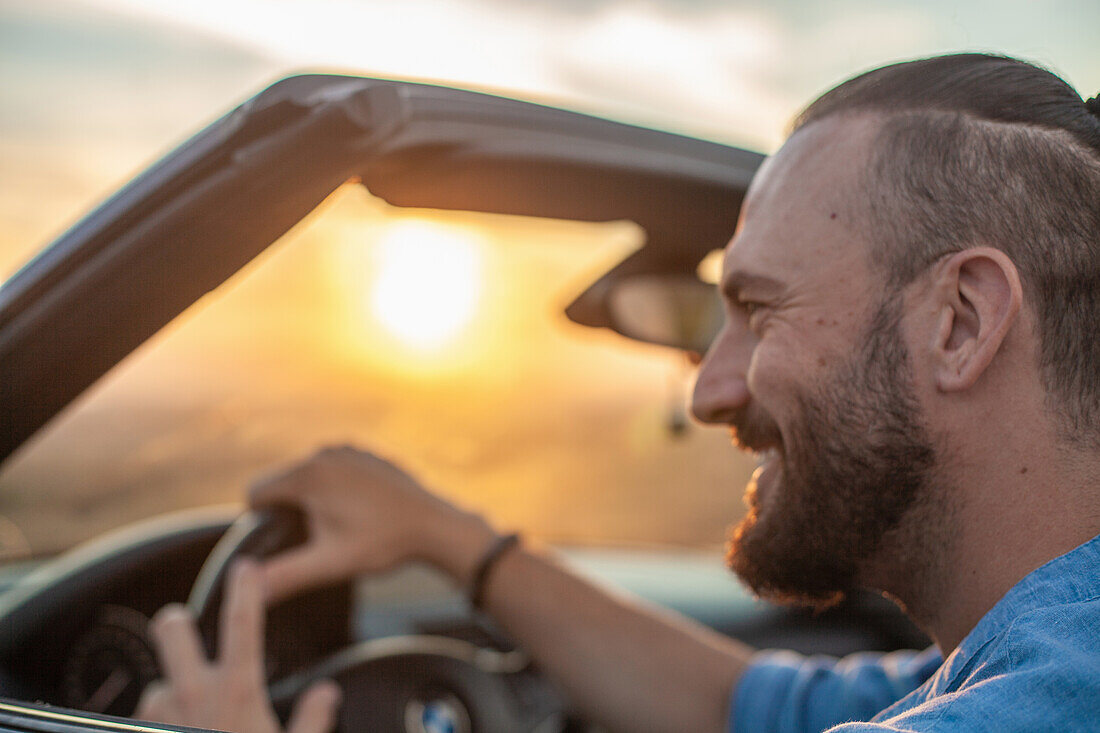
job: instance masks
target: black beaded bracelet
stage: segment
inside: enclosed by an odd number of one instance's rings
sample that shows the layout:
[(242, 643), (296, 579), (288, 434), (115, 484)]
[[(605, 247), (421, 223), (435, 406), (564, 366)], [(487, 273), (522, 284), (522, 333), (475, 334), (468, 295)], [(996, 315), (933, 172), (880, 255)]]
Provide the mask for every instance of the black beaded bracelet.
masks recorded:
[(511, 548), (519, 544), (520, 536), (516, 533), (511, 533), (497, 538), (480, 559), (471, 578), (468, 588), (468, 597), (473, 608), (480, 609), (483, 602), (486, 584), (490, 571), (504, 554)]

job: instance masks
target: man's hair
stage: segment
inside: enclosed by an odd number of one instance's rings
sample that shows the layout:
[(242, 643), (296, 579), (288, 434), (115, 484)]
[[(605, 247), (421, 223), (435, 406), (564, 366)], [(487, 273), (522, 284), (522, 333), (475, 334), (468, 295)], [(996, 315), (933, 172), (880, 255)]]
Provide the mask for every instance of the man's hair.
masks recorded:
[(1058, 416), (1063, 437), (1088, 445), (1100, 445), (1100, 222), (1100, 100), (1086, 102), (1063, 80), (1046, 70), (1012, 58), (979, 54), (961, 54), (908, 62), (876, 69), (841, 84), (812, 103), (794, 122), (794, 131), (830, 116), (866, 113), (884, 115), (865, 172), (865, 222), (872, 245), (871, 260), (886, 271), (888, 284), (896, 290), (909, 283), (943, 256), (973, 246), (992, 246), (1004, 251), (1016, 264), (1039, 328), (1039, 365), (1051, 407)]

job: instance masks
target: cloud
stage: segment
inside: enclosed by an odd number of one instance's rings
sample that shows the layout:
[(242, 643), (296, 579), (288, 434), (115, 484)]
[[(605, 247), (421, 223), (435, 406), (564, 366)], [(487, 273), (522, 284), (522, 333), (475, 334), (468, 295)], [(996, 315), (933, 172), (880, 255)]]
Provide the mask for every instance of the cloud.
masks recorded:
[(975, 43), (1031, 57), (1063, 57), (1088, 71), (1099, 58), (1085, 23), (1067, 29), (1066, 17), (1096, 18), (1096, 3), (1061, 0), (1046, 18), (1030, 0), (1006, 0), (996, 14), (942, 0), (844, 0), (826, 5), (798, 0), (750, 0), (734, 4), (710, 0), (540, 0), (518, 3), (499, 0), (310, 0), (188, 0), (94, 0), (99, 5), (204, 34), (276, 59), (283, 70), (304, 66), (353, 69), (369, 74), (438, 80), (542, 98), (602, 114), (769, 149), (778, 144), (788, 120), (816, 94), (857, 71), (894, 60), (968, 47)]
[(607, 7), (562, 38), (562, 51), (553, 62), (564, 86), (640, 117), (644, 115), (664, 125), (733, 140), (765, 143), (776, 138), (773, 131), (791, 103), (784, 91), (761, 83), (761, 71), (770, 68), (782, 52), (783, 30), (767, 12), (718, 8), (688, 13), (672, 11), (652, 5), (624, 3)]

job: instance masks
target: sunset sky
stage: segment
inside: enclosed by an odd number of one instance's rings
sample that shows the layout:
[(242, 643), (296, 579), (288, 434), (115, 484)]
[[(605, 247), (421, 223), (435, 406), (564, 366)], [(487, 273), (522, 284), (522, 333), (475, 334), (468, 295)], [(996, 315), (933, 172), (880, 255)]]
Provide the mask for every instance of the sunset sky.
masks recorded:
[[(669, 408), (690, 389), (690, 375), (674, 354), (569, 326), (559, 309), (594, 275), (639, 245), (640, 232), (626, 223), (589, 225), (392, 210), (360, 189), (345, 189), (287, 238), (122, 365), (30, 451), (0, 470), (0, 511), (22, 527), (35, 551), (55, 549), (58, 534), (85, 535), (119, 521), (195, 503), (236, 500), (249, 477), (333, 439), (379, 445), (455, 496), (550, 537), (714, 544), (737, 507), (747, 465), (719, 432), (696, 429), (680, 440), (663, 432)], [(999, 51), (1038, 61), (1059, 72), (1087, 97), (1100, 92), (1100, 4), (1093, 0), (968, 2), (632, 0), (0, 0), (0, 280), (125, 181), (189, 135), (277, 78), (305, 68), (419, 79), (485, 89), (770, 152), (781, 142), (786, 122), (813, 96), (858, 71), (895, 60), (957, 50)], [(79, 461), (109, 458), (97, 474)], [(88, 493), (82, 504), (72, 499), (75, 485)], [(413, 292), (431, 292), (442, 308)]]
[(777, 146), (788, 119), (811, 97), (854, 72), (890, 61), (952, 50), (993, 50), (1022, 56), (1052, 66), (1085, 94), (1100, 92), (1099, 4), (1090, 0), (911, 1), (681, 0), (186, 0), (0, 0), (0, 211), (7, 226), (0, 247), (0, 274), (7, 272), (82, 211), (169, 147), (276, 77), (303, 68), (342, 69), (377, 75), (448, 81), (564, 103), (585, 110), (768, 150)]

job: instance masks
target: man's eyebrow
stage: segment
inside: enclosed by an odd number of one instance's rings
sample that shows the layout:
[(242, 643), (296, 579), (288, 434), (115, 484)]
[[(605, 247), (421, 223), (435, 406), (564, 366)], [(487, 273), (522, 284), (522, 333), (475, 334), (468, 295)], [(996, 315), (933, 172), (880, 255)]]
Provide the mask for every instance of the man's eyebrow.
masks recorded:
[(738, 300), (742, 291), (754, 289), (776, 290), (782, 288), (779, 280), (767, 275), (742, 271), (733, 271), (724, 275), (720, 284), (722, 294), (734, 301)]

